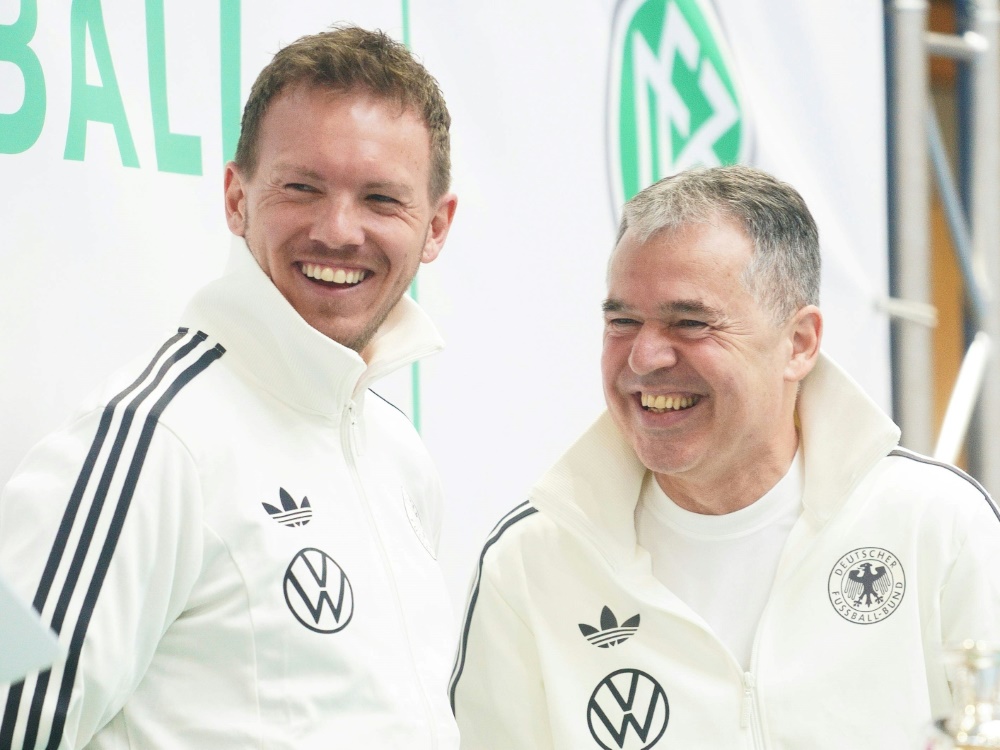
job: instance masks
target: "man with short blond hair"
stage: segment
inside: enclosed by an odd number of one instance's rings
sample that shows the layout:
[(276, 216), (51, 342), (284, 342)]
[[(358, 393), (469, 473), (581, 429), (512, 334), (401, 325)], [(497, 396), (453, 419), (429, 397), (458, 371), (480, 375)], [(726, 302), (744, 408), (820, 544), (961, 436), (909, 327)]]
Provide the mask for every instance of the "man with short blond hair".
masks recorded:
[(229, 229), (241, 238), (225, 275), (198, 292), (182, 316), (181, 327), (151, 354), (117, 373), (64, 429), (46, 439), (28, 455), (0, 498), (0, 566), (60, 637), (66, 658), (0, 692), (0, 748), (94, 748), (457, 748), (458, 734), (445, 697), (452, 645), (449, 601), (435, 558), (442, 508), (438, 477), (415, 430), (402, 413), (369, 389), (377, 379), (442, 347), (431, 321), (405, 293), (420, 265), (438, 257), (457, 206), (449, 187), (448, 110), (434, 80), (403, 46), (381, 33), (345, 27), (300, 39), (279, 52), (261, 74), (247, 102), (236, 160), (226, 166), (224, 203)]
[(943, 645), (968, 638), (1000, 641), (1000, 513), (984, 489), (962, 472), (898, 447), (899, 430), (821, 350), (820, 259), (817, 228), (801, 196), (792, 187), (757, 169), (736, 166), (686, 171), (649, 186), (626, 205), (608, 274), (602, 370), (607, 410), (490, 535), (476, 575), (450, 691), (465, 750), (625, 748), (850, 748), (923, 747), (933, 719), (949, 714), (951, 702), (941, 654)]

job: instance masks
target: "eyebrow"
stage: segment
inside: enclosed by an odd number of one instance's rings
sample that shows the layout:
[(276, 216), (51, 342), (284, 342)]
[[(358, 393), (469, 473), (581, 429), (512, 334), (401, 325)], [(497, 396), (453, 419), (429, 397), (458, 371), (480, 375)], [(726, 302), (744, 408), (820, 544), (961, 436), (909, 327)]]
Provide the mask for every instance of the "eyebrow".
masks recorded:
[[(709, 317), (723, 317), (722, 311), (699, 300), (676, 300), (659, 306), (659, 313), (665, 316), (673, 314), (698, 314)], [(623, 312), (631, 309), (624, 301), (613, 298), (607, 298), (602, 304), (602, 312), (607, 313)]]
[(279, 163), (274, 166), (273, 171), (278, 172), (291, 172), (298, 176), (304, 177), (309, 179), (318, 180), (322, 179), (321, 175), (314, 170), (298, 165), (290, 163)]
[(364, 184), (366, 191), (380, 191), (393, 192), (402, 198), (407, 199), (411, 198), (413, 194), (412, 187), (404, 183), (389, 181), (377, 181)]

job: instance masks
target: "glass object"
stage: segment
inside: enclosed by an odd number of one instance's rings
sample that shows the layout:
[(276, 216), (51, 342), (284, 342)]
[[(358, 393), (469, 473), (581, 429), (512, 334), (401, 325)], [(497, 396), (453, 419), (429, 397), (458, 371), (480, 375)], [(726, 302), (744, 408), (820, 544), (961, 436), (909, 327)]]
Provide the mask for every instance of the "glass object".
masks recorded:
[(978, 641), (966, 641), (959, 646), (946, 649), (944, 659), (951, 684), (954, 707), (951, 716), (936, 722), (932, 730), (933, 737), (927, 750), (1000, 748), (1000, 643), (989, 643)]

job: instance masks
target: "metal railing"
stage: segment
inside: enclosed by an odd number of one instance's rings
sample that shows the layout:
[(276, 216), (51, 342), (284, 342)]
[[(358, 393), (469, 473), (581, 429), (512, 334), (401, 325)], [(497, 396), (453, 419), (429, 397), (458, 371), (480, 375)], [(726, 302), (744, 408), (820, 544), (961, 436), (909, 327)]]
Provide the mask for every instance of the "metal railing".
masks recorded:
[[(996, 303), (1000, 266), (1000, 12), (999, 0), (970, 0), (966, 2), (968, 28), (958, 35), (927, 32), (928, 3), (924, 0), (886, 0), (889, 92), (890, 237), (893, 261), (892, 294), (909, 303), (929, 303), (930, 286), (930, 170), (943, 205), (965, 289), (969, 322), (976, 331), (955, 383), (933, 455), (951, 463), (957, 458), (969, 433), (969, 467), (991, 493), (1000, 493), (1000, 362), (994, 342), (1000, 341), (1000, 307)], [(896, 317), (893, 323), (894, 412), (902, 430), (904, 445), (928, 453), (932, 442), (933, 369), (930, 328), (918, 321)], [(971, 91), (969, 116), (962, 118), (959, 137), (970, 150), (968, 188), (964, 203), (956, 186), (929, 95), (928, 60), (929, 55), (954, 58), (967, 68)]]

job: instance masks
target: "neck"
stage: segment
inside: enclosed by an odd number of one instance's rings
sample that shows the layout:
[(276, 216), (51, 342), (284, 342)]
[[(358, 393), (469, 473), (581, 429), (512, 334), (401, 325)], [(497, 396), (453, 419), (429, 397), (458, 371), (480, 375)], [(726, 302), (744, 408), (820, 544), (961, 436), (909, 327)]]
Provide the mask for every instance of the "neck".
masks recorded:
[(681, 474), (673, 475), (654, 473), (656, 481), (665, 494), (678, 506), (690, 512), (707, 515), (722, 515), (734, 512), (749, 506), (762, 497), (780, 481), (788, 471), (798, 447), (798, 433), (793, 431), (792, 439), (787, 445), (764, 458), (757, 458), (751, 466), (729, 471), (718, 477), (700, 478), (688, 477)]

